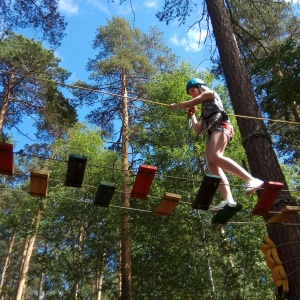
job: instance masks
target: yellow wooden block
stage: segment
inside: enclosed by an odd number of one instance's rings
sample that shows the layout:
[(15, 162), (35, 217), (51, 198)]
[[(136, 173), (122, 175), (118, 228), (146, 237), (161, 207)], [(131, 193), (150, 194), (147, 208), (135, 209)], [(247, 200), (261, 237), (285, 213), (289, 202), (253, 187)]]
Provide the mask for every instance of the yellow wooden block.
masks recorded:
[(279, 223), (283, 223), (292, 217), (296, 214), (300, 212), (300, 206), (287, 206), (278, 211), (280, 212), (275, 214), (266, 222), (269, 224)]
[(40, 170), (32, 170), (30, 173), (30, 195), (36, 197), (45, 197), (47, 196), (48, 188), (49, 171)]
[(166, 192), (160, 204), (157, 208), (155, 212), (155, 214), (159, 215), (168, 216), (171, 214), (177, 205), (181, 198), (181, 195), (170, 193), (168, 193)]

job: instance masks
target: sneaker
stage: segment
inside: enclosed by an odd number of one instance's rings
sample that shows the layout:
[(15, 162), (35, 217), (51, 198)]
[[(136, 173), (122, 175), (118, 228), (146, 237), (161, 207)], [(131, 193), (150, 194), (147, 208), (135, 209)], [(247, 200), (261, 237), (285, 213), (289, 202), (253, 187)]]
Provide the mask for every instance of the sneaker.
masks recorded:
[(264, 182), (259, 179), (255, 178), (252, 178), (248, 180), (245, 184), (246, 188), (245, 193), (246, 195), (250, 195), (254, 193), (256, 191), (263, 186)]
[(231, 207), (234, 207), (238, 204), (233, 200), (224, 200), (220, 202), (220, 203), (213, 207), (208, 210), (212, 213), (216, 213), (221, 210), (227, 205)]

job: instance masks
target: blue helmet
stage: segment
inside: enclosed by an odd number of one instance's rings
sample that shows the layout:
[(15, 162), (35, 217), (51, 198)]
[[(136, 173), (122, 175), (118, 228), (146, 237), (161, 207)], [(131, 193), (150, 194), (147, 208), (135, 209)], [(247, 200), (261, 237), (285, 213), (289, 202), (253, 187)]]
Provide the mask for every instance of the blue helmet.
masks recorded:
[(205, 85), (205, 82), (202, 80), (198, 78), (193, 78), (189, 80), (186, 86), (186, 91), (188, 94), (188, 89), (193, 86), (197, 85), (198, 87), (198, 84), (200, 88), (201, 85)]

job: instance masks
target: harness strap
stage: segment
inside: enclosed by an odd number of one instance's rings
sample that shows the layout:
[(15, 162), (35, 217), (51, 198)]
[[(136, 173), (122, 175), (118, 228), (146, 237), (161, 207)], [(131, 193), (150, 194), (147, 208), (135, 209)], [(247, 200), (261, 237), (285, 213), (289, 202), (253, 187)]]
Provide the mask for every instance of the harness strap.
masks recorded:
[(212, 113), (208, 116), (206, 118), (201, 115), (201, 118), (205, 119), (203, 120), (205, 121), (212, 117), (213, 116), (219, 113), (221, 113), (222, 119), (222, 121), (228, 121), (229, 117), (228, 119), (228, 113), (227, 115), (226, 111), (222, 110), (217, 111)]

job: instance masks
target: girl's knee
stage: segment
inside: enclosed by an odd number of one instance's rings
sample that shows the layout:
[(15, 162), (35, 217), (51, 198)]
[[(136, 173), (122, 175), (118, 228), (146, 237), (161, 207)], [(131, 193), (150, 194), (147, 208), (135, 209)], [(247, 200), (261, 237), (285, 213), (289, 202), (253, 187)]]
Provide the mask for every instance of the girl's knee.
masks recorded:
[(217, 154), (213, 153), (212, 153), (208, 155), (207, 156), (207, 160), (208, 164), (214, 165), (218, 166), (218, 162), (223, 158)]

